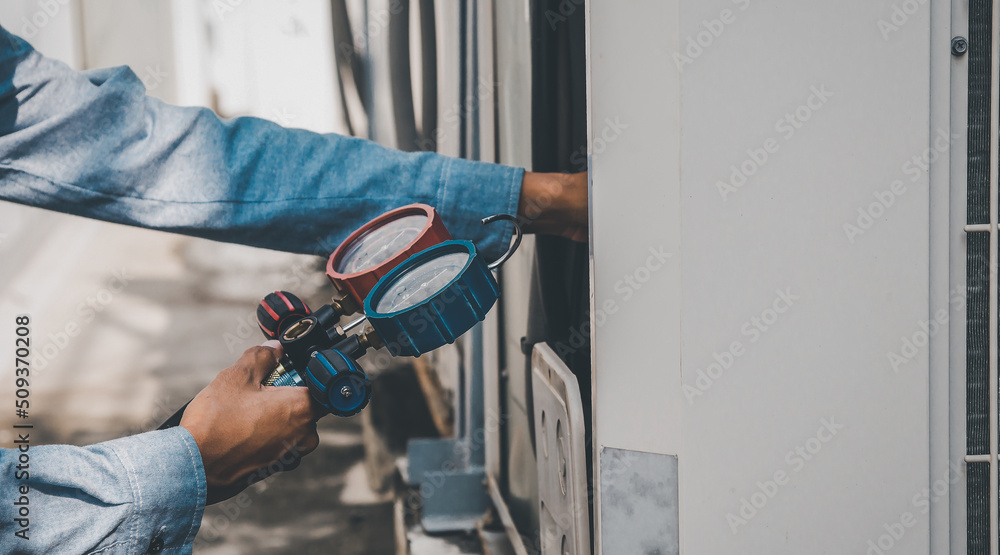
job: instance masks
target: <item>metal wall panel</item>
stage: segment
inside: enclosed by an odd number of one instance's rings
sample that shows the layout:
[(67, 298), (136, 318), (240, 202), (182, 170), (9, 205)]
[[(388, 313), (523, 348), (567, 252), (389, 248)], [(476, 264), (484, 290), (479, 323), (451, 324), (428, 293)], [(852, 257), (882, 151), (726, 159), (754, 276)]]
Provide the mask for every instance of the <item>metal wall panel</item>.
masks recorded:
[[(930, 2), (894, 18), (894, 3), (853, 0), (831, 4), (768, 0), (728, 0), (618, 3), (598, 0), (589, 3), (595, 368), (595, 449), (612, 447), (679, 456), (681, 553), (865, 553), (871, 543), (884, 552), (929, 553), (930, 532), (925, 491), (931, 484), (928, 338), (943, 332), (951, 315), (945, 307), (943, 324), (930, 325), (940, 309), (940, 287), (933, 312), (930, 303), (930, 182), (924, 159), (947, 158), (953, 140), (945, 122), (930, 117)], [(599, 484), (598, 515), (603, 508), (603, 484)]]

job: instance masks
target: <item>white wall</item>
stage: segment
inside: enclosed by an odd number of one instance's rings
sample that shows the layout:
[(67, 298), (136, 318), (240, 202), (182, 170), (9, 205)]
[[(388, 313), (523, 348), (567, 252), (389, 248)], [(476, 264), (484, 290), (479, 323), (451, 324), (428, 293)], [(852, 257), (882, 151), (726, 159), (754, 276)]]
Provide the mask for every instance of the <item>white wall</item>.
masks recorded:
[[(678, 0), (666, 2), (589, 1), (594, 298), (595, 449), (610, 447), (679, 458), (680, 550), (685, 553), (861, 553), (909, 513), (902, 538), (890, 538), (893, 553), (929, 553), (929, 517), (914, 500), (930, 484), (929, 377), (932, 370), (926, 342), (896, 367), (888, 355), (901, 352), (901, 338), (916, 335), (931, 315), (929, 189), (942, 186), (913, 164), (944, 132), (931, 125), (932, 100), (930, 62), (931, 41), (929, 8), (925, 3), (887, 38), (878, 23), (892, 16), (892, 3), (860, 0), (830, 4), (772, 0)], [(632, 552), (607, 543), (608, 538), (642, 539), (659, 522), (621, 516), (622, 500), (602, 498), (610, 483), (630, 476), (630, 470), (599, 468), (598, 531), (605, 553)], [(871, 222), (858, 224), (859, 211), (869, 211)], [(667, 476), (641, 476), (661, 483)]]

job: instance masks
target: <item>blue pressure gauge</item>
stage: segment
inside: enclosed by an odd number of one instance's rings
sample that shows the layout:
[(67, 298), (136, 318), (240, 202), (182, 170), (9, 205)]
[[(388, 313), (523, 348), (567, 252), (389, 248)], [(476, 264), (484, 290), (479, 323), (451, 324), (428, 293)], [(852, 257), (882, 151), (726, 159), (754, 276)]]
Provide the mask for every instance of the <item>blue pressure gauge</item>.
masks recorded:
[[(368, 321), (394, 356), (417, 356), (453, 342), (485, 317), (499, 297), (500, 289), (491, 271), (509, 258), (520, 243), (520, 231), (515, 222), (516, 240), (504, 256), (489, 264), (471, 241), (445, 241), (411, 256), (381, 278), (365, 299), (364, 310)], [(511, 216), (500, 215), (485, 219), (484, 224), (501, 219), (515, 221)]]

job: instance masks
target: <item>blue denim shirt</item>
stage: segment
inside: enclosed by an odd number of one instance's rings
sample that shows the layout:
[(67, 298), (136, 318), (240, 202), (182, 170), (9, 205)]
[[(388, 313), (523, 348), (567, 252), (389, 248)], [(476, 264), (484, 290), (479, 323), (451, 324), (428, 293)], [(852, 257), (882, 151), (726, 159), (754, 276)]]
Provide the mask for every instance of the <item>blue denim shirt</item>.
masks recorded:
[[(206, 485), (201, 457), (196, 442), (184, 428), (177, 427), (128, 437), (86, 447), (60, 445), (31, 446), (24, 450), (0, 449), (0, 553), (60, 554), (97, 553), (104, 555), (155, 553), (189, 553), (200, 525), (206, 496)], [(31, 441), (31, 430), (17, 429), (23, 434)], [(28, 456), (22, 463), (22, 453)]]
[[(453, 237), (473, 240), (489, 259), (498, 257), (508, 246), (512, 231), (509, 223), (481, 226), (479, 219), (495, 213), (516, 214), (523, 170), (424, 153), (402, 153), (356, 138), (291, 129), (255, 118), (220, 119), (208, 109), (176, 107), (146, 96), (142, 82), (126, 67), (79, 72), (37, 53), (29, 44), (0, 28), (0, 199), (108, 221), (293, 252), (327, 255), (353, 230), (384, 211), (417, 201), (436, 206)], [(0, 553), (189, 553), (201, 519), (205, 496), (204, 472), (196, 443), (186, 431), (176, 427), (86, 447), (56, 446), (30, 447), (30, 540), (15, 537), (19, 480), (14, 479), (19, 451), (0, 449)]]
[(0, 198), (92, 218), (290, 252), (327, 255), (352, 231), (385, 211), (419, 201), (436, 207), (454, 238), (473, 240), (490, 261), (502, 255), (509, 243), (513, 227), (509, 223), (479, 224), (480, 218), (497, 213), (516, 214), (524, 170), (428, 153), (403, 153), (357, 138), (285, 128), (264, 120), (247, 117), (223, 121), (207, 108), (175, 107), (145, 95), (143, 83), (126, 67), (77, 72), (36, 52), (26, 42), (0, 29)]

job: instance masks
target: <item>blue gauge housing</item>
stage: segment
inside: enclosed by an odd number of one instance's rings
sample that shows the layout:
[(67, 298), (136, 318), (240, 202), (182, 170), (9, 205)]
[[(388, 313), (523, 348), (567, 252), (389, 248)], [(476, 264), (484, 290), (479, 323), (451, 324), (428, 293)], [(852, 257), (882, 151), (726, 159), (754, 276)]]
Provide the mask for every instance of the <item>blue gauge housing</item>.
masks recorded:
[[(500, 289), (487, 262), (471, 241), (444, 241), (411, 256), (381, 278), (365, 299), (364, 310), (369, 323), (383, 340), (393, 356), (418, 356), (452, 342), (483, 320), (499, 297)], [(421, 302), (395, 312), (379, 313), (376, 309), (384, 296), (401, 276), (423, 264), (436, 258), (455, 253), (467, 254), (468, 258), (463, 268), (448, 284)]]

